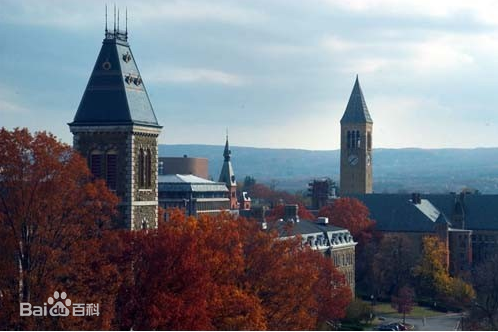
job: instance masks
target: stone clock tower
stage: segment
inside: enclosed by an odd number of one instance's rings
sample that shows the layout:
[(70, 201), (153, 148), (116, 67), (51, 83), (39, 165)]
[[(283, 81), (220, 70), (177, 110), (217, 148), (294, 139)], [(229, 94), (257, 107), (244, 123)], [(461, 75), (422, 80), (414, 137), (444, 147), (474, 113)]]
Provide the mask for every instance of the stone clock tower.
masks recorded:
[(106, 30), (102, 46), (73, 122), (68, 124), (73, 135), (73, 145), (87, 160), (90, 169), (94, 176), (105, 180), (109, 189), (115, 192), (120, 200), (118, 207), (120, 214), (114, 227), (132, 229), (156, 228), (158, 220), (158, 152), (157, 139), (162, 127), (158, 123), (142, 79), (129, 45), (127, 30), (120, 31), (119, 26), (111, 31)]
[(359, 82), (357, 77), (348, 103), (344, 114), (341, 120), (341, 152), (340, 175), (340, 194), (344, 196), (350, 194), (367, 194), (372, 193), (373, 182), (372, 173), (372, 134), (373, 122), (370, 116)]

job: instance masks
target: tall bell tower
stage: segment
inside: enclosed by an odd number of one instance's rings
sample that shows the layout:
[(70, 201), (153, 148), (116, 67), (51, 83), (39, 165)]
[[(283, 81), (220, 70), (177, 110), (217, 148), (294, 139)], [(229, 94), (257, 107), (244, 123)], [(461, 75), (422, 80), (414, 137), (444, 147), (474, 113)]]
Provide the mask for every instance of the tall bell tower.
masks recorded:
[(373, 123), (368, 110), (359, 81), (357, 76), (350, 98), (343, 116), (340, 121), (341, 125), (341, 151), (340, 174), (340, 195), (357, 194), (368, 194), (373, 192), (372, 161), (372, 135)]
[(114, 22), (114, 30), (108, 30), (106, 25), (105, 36), (101, 49), (75, 116), (73, 122), (69, 123), (70, 130), (73, 134), (73, 147), (87, 159), (88, 165), (94, 176), (105, 180), (109, 189), (115, 192), (120, 200), (118, 207), (120, 214), (116, 221), (115, 227), (132, 229), (155, 228), (158, 222), (158, 136), (162, 127), (158, 123), (141, 76), (128, 43), (128, 31), (119, 30), (119, 17), (117, 28)]

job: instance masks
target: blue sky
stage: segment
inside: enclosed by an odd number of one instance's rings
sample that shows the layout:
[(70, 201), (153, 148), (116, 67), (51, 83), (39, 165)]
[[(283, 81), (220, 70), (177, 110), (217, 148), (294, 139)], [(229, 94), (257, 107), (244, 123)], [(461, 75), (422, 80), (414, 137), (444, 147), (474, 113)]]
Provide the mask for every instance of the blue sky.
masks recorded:
[[(122, 10), (128, 6), (130, 43), (159, 121), (164, 127), (159, 142), (170, 144), (185, 143), (224, 144), (225, 127), (229, 127), (232, 145), (326, 150), (339, 148), (339, 124), (357, 73), (374, 123), (374, 146), (379, 147), (481, 147), (498, 146), (498, 10), (493, 1), (398, 0), (228, 1), (117, 1)], [(15, 1), (1, 0), (0, 8), (0, 125), (51, 131), (67, 143), (73, 140), (66, 124), (72, 120), (99, 51), (104, 34), (104, 1)]]

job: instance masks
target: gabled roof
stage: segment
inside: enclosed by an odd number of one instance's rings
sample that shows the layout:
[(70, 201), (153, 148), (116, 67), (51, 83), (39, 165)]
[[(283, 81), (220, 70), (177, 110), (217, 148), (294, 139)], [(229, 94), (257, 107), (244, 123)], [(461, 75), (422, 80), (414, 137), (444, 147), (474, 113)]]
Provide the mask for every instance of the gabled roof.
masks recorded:
[(363, 195), (351, 195), (351, 197), (357, 198), (365, 204), (369, 209), (371, 218), (376, 222), (376, 229), (381, 231), (396, 232), (415, 232), (430, 233), (435, 231), (436, 223), (444, 222), (448, 222), (443, 213), (428, 199), (421, 199), (420, 204), (413, 204), (411, 200), (411, 195), (405, 194), (365, 194)]
[[(498, 195), (494, 194), (484, 195), (486, 194), (466, 194), (463, 199), (463, 203), (459, 210), (463, 207), (465, 223), (465, 228), (472, 230), (489, 230), (498, 231)], [(441, 210), (443, 211), (448, 218), (450, 218), (454, 215), (456, 206), (458, 202), (458, 196), (454, 194), (434, 194), (430, 195), (422, 195), (425, 197)]]
[(343, 116), (340, 122), (342, 124), (351, 123), (349, 124), (368, 123), (373, 123), (368, 110), (363, 94), (362, 90), (360, 86), (358, 76), (356, 76), (356, 80), (345, 111)]
[(127, 40), (127, 32), (113, 31), (115, 32), (107, 32), (93, 70), (74, 119), (70, 126), (140, 125), (160, 128), (139, 71)]

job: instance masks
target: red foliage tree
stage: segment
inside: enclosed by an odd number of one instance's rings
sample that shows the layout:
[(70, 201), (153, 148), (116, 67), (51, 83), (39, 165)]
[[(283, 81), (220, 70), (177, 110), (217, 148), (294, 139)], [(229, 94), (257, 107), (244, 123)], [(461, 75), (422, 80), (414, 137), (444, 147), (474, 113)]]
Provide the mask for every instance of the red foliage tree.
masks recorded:
[(367, 242), (371, 240), (375, 225), (375, 222), (369, 218), (369, 212), (367, 207), (358, 200), (353, 198), (338, 198), (333, 203), (323, 207), (318, 211), (318, 216), (323, 217), (328, 217), (331, 224), (348, 229), (351, 233), (356, 241), (358, 241), (360, 246), (364, 246)]
[(397, 296), (392, 296), (391, 306), (399, 312), (403, 314), (403, 322), (405, 324), (406, 314), (411, 312), (414, 305), (414, 298), (415, 296), (414, 291), (411, 287), (405, 286), (398, 291)]
[[(285, 205), (281, 204), (279, 204), (274, 207), (269, 213), (267, 217), (269, 221), (274, 221), (285, 217)], [(303, 204), (299, 203), (298, 204), (298, 215), (300, 219), (308, 220), (312, 221), (316, 218), (315, 217)]]
[(262, 232), (257, 223), (225, 214), (214, 217), (187, 218), (178, 211), (170, 211), (168, 221), (161, 224), (160, 228), (144, 234), (132, 234), (131, 249), (123, 255), (123, 260), (130, 259), (134, 271), (129, 270), (118, 303), (124, 324), (120, 328), (147, 329), (183, 329), (252, 330), (275, 329), (315, 329), (319, 321), (339, 319), (344, 316), (346, 307), (350, 300), (351, 294), (343, 276), (335, 270), (330, 260), (317, 253), (307, 249), (301, 249), (299, 240), (277, 241), (275, 232)]
[[(79, 292), (80, 300), (91, 300), (89, 294), (97, 293), (105, 297), (103, 277), (116, 276), (112, 267), (91, 269), (88, 264), (97, 262), (102, 256), (95, 255), (102, 243), (98, 241), (103, 235), (106, 225), (114, 214), (117, 197), (110, 192), (102, 181), (93, 181), (85, 161), (67, 145), (61, 143), (52, 135), (42, 132), (31, 135), (26, 129), (9, 131), (2, 127), (0, 134), (0, 254), (1, 258), (0, 273), (0, 329), (30, 329), (61, 328), (72, 322), (31, 317), (19, 317), (19, 303), (24, 301), (40, 306), (56, 291), (66, 291), (70, 297), (73, 290)], [(104, 315), (85, 325), (80, 321), (79, 328), (107, 329), (111, 318)], [(78, 283), (84, 279), (94, 281), (92, 290), (88, 285)], [(70, 284), (76, 288), (69, 289)]]
[(263, 184), (255, 183), (248, 189), (249, 196), (254, 199), (259, 199), (265, 201), (271, 205), (275, 206), (282, 203), (290, 204), (294, 204), (303, 203), (302, 198), (296, 195), (291, 194), (285, 191), (272, 190), (271, 188)]

